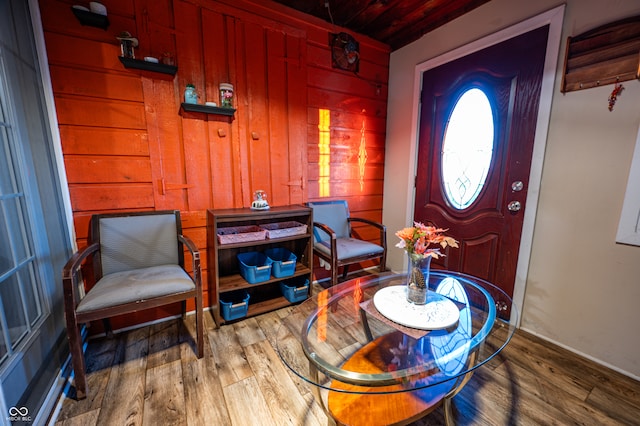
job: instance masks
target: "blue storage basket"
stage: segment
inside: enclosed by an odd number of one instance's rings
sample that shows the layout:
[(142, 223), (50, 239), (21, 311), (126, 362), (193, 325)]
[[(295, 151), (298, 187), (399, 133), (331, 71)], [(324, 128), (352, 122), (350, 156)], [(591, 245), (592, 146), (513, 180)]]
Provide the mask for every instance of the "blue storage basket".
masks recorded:
[(272, 261), (265, 254), (258, 252), (246, 252), (237, 254), (237, 258), (240, 264), (240, 274), (245, 280), (251, 284), (253, 284), (269, 280), (271, 273), (271, 267)]
[(272, 261), (272, 275), (277, 278), (287, 277), (293, 275), (295, 271), (297, 258), (295, 254), (284, 248), (269, 248), (264, 251), (265, 255)]
[(228, 293), (220, 296), (221, 316), (227, 321), (229, 321), (245, 317), (248, 311), (248, 306), (250, 295), (246, 292), (232, 294)]
[(305, 279), (303, 285), (299, 285), (302, 281), (298, 280), (298, 283), (294, 282), (294, 280), (280, 282), (280, 287), (284, 297), (290, 302), (294, 303), (302, 301), (306, 299), (309, 293), (309, 279)]

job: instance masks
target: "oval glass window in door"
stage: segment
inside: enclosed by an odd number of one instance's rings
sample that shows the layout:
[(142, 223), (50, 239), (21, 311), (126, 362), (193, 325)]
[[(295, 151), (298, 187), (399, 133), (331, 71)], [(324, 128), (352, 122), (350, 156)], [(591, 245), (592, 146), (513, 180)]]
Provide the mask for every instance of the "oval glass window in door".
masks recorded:
[(479, 196), (485, 183), (491, 163), (494, 143), (494, 122), (493, 113), (489, 99), (483, 91), (477, 88), (471, 88), (460, 97), (453, 109), (445, 130), (442, 148), (442, 175), (443, 189), (450, 204), (458, 210), (463, 210), (469, 207)]

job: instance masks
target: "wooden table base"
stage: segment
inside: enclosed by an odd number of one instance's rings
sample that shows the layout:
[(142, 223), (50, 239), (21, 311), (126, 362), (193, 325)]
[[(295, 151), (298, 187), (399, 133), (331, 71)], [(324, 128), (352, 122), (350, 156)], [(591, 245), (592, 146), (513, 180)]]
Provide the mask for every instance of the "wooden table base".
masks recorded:
[[(377, 387), (366, 387), (348, 384), (336, 381), (332, 382), (327, 401), (329, 413), (337, 423), (351, 426), (398, 425), (408, 424), (428, 414), (437, 408), (447, 395), (453, 391), (458, 381), (454, 380), (418, 390), (404, 391), (403, 384)], [(353, 354), (341, 368), (345, 370), (374, 374), (388, 371), (389, 357), (393, 357), (389, 350), (393, 345), (397, 345), (397, 336), (394, 332), (374, 340)]]

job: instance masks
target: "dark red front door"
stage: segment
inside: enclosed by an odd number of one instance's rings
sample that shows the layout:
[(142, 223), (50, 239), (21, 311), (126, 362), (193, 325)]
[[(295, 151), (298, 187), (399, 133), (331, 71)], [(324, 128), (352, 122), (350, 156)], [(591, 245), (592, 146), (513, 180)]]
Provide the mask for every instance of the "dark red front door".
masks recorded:
[[(460, 248), (447, 250), (447, 256), (434, 262), (439, 266), (484, 278), (496, 284), (512, 297), (526, 200), (548, 33), (548, 25), (427, 71), (423, 75), (414, 220), (449, 229), (449, 234), (460, 241)], [(454, 109), (463, 95), (471, 89), (480, 89), (490, 104), (494, 131), (489, 150), (485, 181), (479, 185), (471, 178), (475, 171), (469, 169), (468, 177), (462, 170), (460, 179), (448, 184), (467, 194), (477, 194), (468, 204), (453, 202), (443, 182), (443, 147)], [(472, 143), (475, 134), (468, 135)]]

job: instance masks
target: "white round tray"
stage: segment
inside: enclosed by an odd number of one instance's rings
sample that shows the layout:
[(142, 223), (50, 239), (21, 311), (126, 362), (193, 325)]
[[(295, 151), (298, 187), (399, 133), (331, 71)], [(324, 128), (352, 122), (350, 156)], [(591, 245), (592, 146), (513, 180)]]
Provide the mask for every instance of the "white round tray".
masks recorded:
[(454, 325), (458, 321), (460, 313), (458, 307), (449, 299), (437, 293), (429, 291), (427, 298), (427, 303), (423, 305), (417, 305), (407, 301), (406, 292), (406, 286), (401, 285), (385, 287), (376, 292), (373, 298), (373, 302), (376, 308), (382, 315), (395, 322), (401, 325), (422, 330), (432, 330), (443, 329)]

